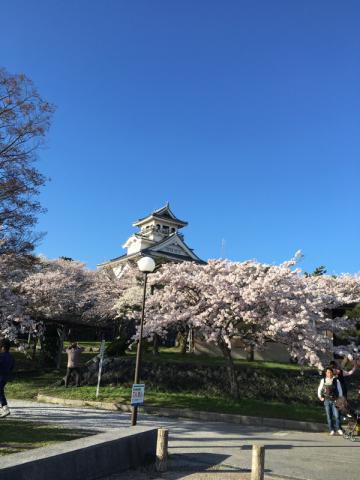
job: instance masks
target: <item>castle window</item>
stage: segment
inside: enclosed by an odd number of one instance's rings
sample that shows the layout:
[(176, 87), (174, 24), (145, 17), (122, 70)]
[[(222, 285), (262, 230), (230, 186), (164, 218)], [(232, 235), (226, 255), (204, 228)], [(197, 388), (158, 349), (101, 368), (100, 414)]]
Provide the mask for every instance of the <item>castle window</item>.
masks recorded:
[(161, 228), (160, 224), (156, 224), (156, 231), (160, 231), (160, 227)]
[(175, 231), (176, 231), (174, 227), (171, 228), (171, 233), (175, 233)]

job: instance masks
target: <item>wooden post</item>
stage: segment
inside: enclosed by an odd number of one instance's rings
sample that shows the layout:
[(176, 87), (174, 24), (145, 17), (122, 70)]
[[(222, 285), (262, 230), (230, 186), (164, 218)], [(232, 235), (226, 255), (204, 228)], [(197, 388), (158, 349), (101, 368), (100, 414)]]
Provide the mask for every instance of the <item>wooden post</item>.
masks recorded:
[(264, 470), (265, 450), (265, 446), (261, 445), (254, 444), (252, 447), (252, 463), (251, 480), (264, 480)]
[(157, 437), (156, 460), (156, 471), (161, 472), (165, 472), (167, 469), (168, 444), (168, 429), (159, 428), (158, 431)]

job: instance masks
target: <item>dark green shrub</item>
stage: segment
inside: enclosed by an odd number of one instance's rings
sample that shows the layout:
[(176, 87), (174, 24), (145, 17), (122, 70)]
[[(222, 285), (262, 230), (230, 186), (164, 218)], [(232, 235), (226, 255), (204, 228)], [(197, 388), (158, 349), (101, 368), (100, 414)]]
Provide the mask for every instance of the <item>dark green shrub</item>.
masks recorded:
[(118, 337), (107, 347), (106, 352), (106, 354), (111, 357), (113, 357), (122, 356), (126, 354), (126, 351), (129, 345), (128, 339), (124, 337)]

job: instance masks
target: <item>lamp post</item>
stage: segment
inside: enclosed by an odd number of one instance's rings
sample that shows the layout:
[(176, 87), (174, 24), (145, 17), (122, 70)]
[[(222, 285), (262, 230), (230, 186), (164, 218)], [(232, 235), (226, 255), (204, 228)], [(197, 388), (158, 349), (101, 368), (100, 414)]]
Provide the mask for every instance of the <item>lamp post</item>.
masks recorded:
[[(134, 381), (134, 385), (139, 383), (140, 370), (141, 364), (141, 350), (143, 330), (145, 307), (146, 291), (147, 281), (147, 277), (148, 273), (152, 273), (155, 268), (155, 261), (150, 257), (142, 257), (137, 263), (139, 270), (144, 273), (144, 284), (143, 293), (142, 308), (140, 324), (140, 329), (138, 342), (137, 346), (136, 361)], [(137, 422), (137, 414), (138, 406), (133, 404), (132, 411), (131, 425), (135, 426)]]

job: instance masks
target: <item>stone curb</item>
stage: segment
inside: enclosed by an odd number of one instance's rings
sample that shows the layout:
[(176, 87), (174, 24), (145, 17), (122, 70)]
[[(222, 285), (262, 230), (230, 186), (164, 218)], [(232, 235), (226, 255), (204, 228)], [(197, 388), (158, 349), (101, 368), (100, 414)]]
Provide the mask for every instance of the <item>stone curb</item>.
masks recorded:
[(148, 465), (150, 461), (154, 463), (156, 456), (157, 428), (136, 426), (126, 429), (118, 429), (90, 436), (46, 446), (19, 453), (2, 457), (0, 468), (0, 480), (46, 480), (50, 479), (63, 480), (94, 480), (132, 469)]
[[(141, 410), (149, 414), (170, 417), (188, 418), (210, 422), (215, 421), (253, 426), (262, 426), (284, 430), (293, 430), (309, 432), (326, 432), (328, 427), (324, 424), (309, 422), (281, 419), (230, 414), (201, 411), (195, 411), (190, 409), (164, 408), (154, 407), (150, 405), (144, 405)], [(114, 411), (132, 412), (130, 404), (79, 400), (73, 399), (66, 399), (49, 396), (38, 393), (37, 399), (39, 402), (52, 403), (63, 405), (85, 407), (90, 407)]]
[(96, 401), (92, 401), (73, 399), (66, 399), (59, 397), (54, 397), (41, 394), (37, 394), (37, 402), (50, 403), (71, 406), (86, 407), (90, 407), (102, 409), (106, 410), (131, 412), (131, 406), (126, 404), (120, 403), (102, 402)]

